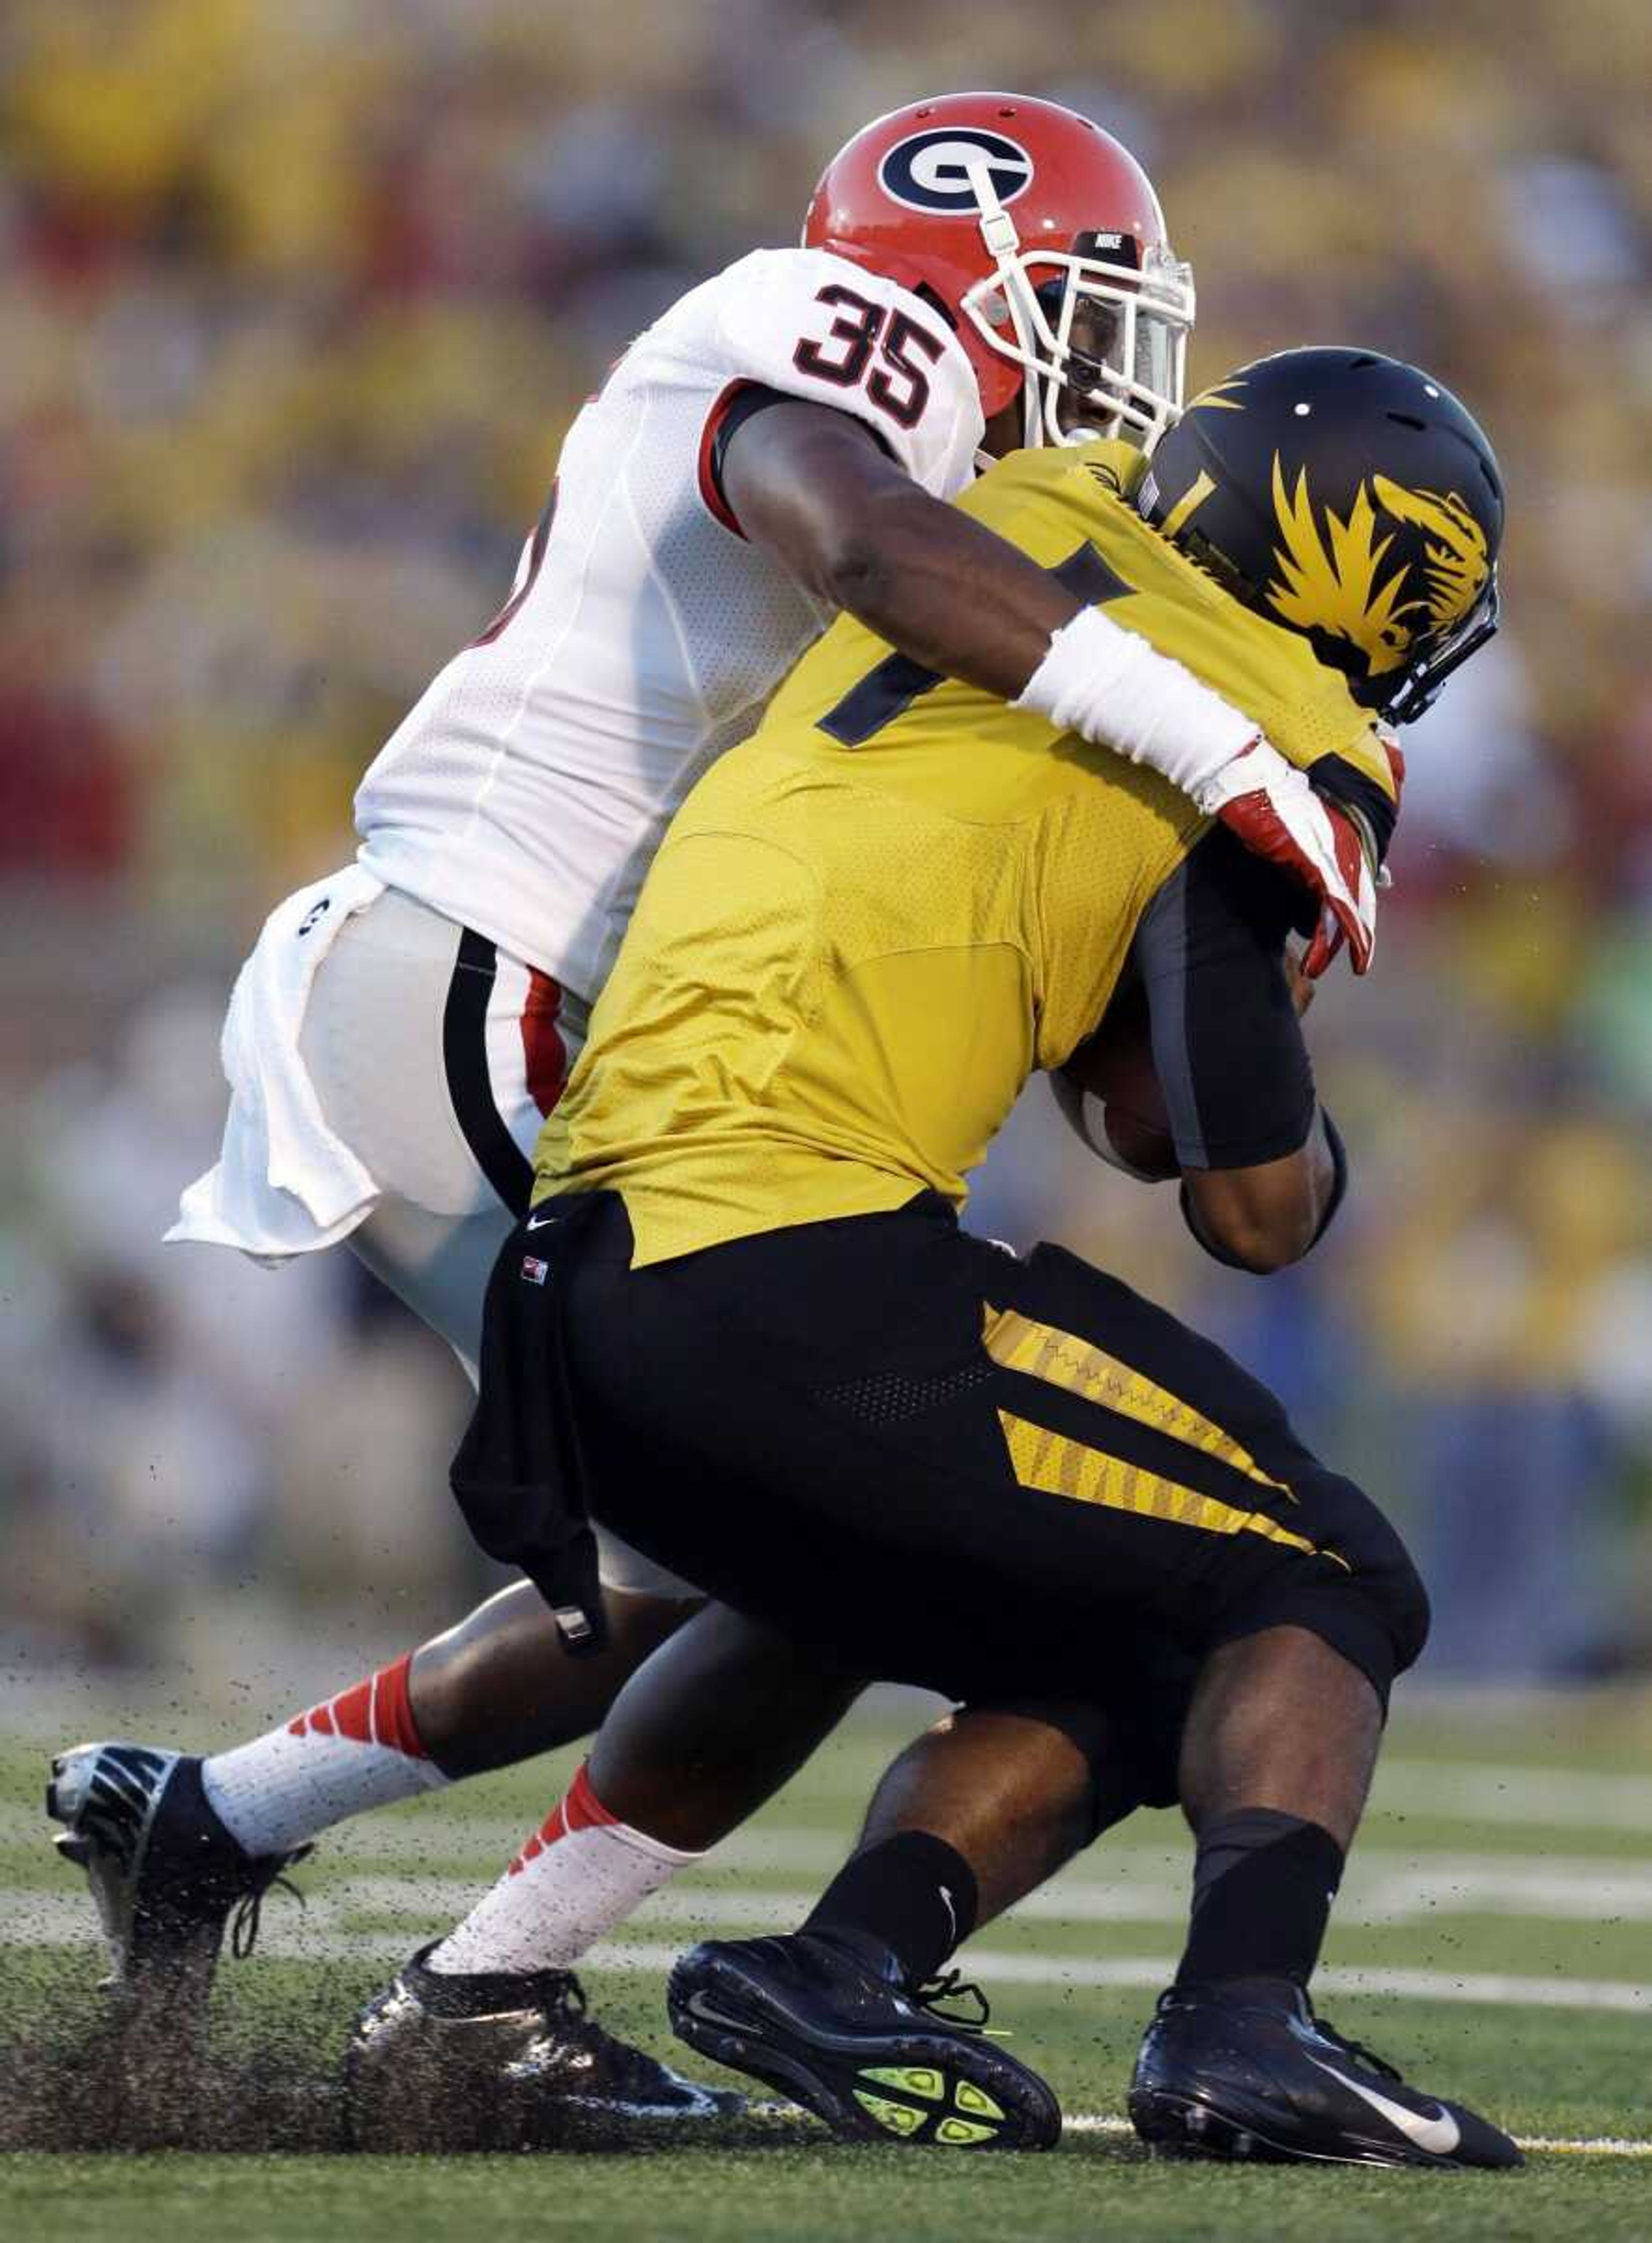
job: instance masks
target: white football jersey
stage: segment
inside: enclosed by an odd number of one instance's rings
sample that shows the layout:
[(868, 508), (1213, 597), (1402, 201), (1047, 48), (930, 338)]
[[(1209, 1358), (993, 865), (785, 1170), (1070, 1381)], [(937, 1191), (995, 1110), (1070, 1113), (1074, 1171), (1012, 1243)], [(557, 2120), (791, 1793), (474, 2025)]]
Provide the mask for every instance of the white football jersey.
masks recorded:
[(776, 685), (831, 616), (773, 557), (743, 540), (715, 485), (717, 428), (743, 389), (752, 383), (830, 405), (865, 421), (906, 472), (935, 497), (950, 499), (970, 482), (984, 423), (969, 357), (938, 312), (908, 291), (830, 253), (802, 248), (754, 253), (687, 294), (634, 343), (567, 433), (550, 503), (523, 554), (509, 602), (492, 625), (440, 672), (366, 771), (355, 800), (361, 860), (377, 877), (495, 941), (581, 995), (594, 996), (628, 919), (648, 864), (675, 809), (711, 759), (755, 728)]

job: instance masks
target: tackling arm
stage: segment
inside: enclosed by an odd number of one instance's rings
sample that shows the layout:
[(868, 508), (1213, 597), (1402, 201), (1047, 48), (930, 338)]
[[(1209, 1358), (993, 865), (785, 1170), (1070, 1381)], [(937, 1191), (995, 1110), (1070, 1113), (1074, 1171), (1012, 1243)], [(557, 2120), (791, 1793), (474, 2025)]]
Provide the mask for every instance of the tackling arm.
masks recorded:
[(1007, 541), (926, 492), (887, 455), (869, 425), (829, 406), (776, 397), (734, 425), (716, 464), (722, 500), (744, 535), (776, 553), (795, 576), (923, 667), (1034, 710), (1055, 724), (1159, 771), (1258, 852), (1288, 870), (1320, 902), (1322, 922), (1308, 956), (1309, 973), (1320, 972), (1346, 939), (1357, 972), (1365, 971), (1373, 944), (1375, 892), (1359, 830), (1264, 739), (1254, 722), (1149, 643), (1066, 590)]
[(722, 467), (722, 492), (746, 535), (772, 550), (809, 589), (842, 608), (913, 661), (1010, 701), (1021, 694), (1049, 651), (1052, 637), (1085, 605), (1004, 539), (925, 491), (890, 459), (865, 424), (828, 407), (801, 401), (774, 405), (744, 422), (731, 438)]

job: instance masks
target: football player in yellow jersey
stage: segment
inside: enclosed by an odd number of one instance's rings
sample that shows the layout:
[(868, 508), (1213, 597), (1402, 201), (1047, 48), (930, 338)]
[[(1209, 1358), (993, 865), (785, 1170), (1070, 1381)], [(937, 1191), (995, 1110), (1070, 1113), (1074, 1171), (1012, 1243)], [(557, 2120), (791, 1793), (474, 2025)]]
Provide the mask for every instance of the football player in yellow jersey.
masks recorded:
[[(1298, 899), (1148, 773), (1119, 783), (1081, 739), (913, 667), (844, 622), (799, 667), (757, 735), (701, 782), (663, 845), (540, 1159), (541, 1191), (491, 1284), (480, 1401), (453, 1479), (482, 1541), (536, 1579), (574, 1633), (601, 1627), (587, 1514), (829, 1663), (991, 1703), (1007, 1693), (1105, 1708), (1142, 1798), (1179, 1795), (1199, 1839), (1191, 1940), (1138, 2065), (1132, 2114), (1148, 2139), (1227, 2152), (1436, 2166), (1514, 2163), (1514, 2145), (1474, 2112), (1422, 2096), (1313, 2018), (1305, 1990), (1368, 1782), (1390, 1685), (1422, 1647), (1427, 1599), (1401, 1544), (1367, 1497), (1302, 1448), (1272, 1396), (1176, 1320), (1056, 1247), (1020, 1262), (957, 1229), (966, 1177), (1033, 1068), (1058, 1068), (1096, 1025), (1126, 968), (1142, 978), (1190, 1224), (1213, 1253), (1263, 1270), (1306, 1253), (1336, 1211), (1346, 1163), (1314, 1091), (1285, 960)], [(1458, 403), (1419, 373), (1367, 354), (1313, 350), (1245, 368), (1162, 441), (1139, 493), (1109, 447), (1014, 458), (982, 481), (968, 509), (1234, 701), (1302, 768), (1331, 763), (1381, 850), (1394, 787), (1378, 715), (1422, 697), (1491, 626), (1502, 502), (1489, 447)], [(703, 1946), (673, 1977), (673, 2017), (686, 2038), (796, 2095), (843, 2131), (984, 2145), (1041, 2145), (1058, 2129), (1053, 2098), (1025, 2065), (923, 2009), (914, 1988), (973, 1924), (984, 1878), (910, 1801), (897, 1830), (859, 1854), (791, 1939)]]

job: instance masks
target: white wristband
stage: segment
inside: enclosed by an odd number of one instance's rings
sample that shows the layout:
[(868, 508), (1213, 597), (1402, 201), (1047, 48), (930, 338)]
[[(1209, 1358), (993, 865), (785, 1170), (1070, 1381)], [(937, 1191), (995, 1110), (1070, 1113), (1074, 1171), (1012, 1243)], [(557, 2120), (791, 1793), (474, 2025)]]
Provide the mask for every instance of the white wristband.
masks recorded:
[(1133, 763), (1148, 765), (1190, 795), (1195, 795), (1259, 735), (1259, 727), (1177, 661), (1160, 653), (1144, 636), (1118, 624), (1097, 608), (1085, 608), (1056, 632), (1048, 652), (1013, 706), (1034, 711), (1061, 729), (1111, 748)]

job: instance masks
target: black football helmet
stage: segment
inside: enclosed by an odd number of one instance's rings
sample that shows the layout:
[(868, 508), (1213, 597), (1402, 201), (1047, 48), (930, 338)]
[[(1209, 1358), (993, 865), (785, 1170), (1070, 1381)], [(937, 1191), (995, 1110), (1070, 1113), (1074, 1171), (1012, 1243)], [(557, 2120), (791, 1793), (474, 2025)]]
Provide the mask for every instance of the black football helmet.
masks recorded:
[(1497, 563), (1505, 514), (1501, 474), (1488, 440), (1455, 397), (1420, 369), (1374, 353), (1346, 347), (1305, 347), (1256, 360), (1197, 398), (1155, 447), (1138, 499), (1142, 513), (1253, 610), (1308, 637), (1320, 659), (1346, 673), (1354, 698), (1395, 724), (1415, 717), (1434, 701), (1447, 675), (1492, 636), (1498, 621)]

